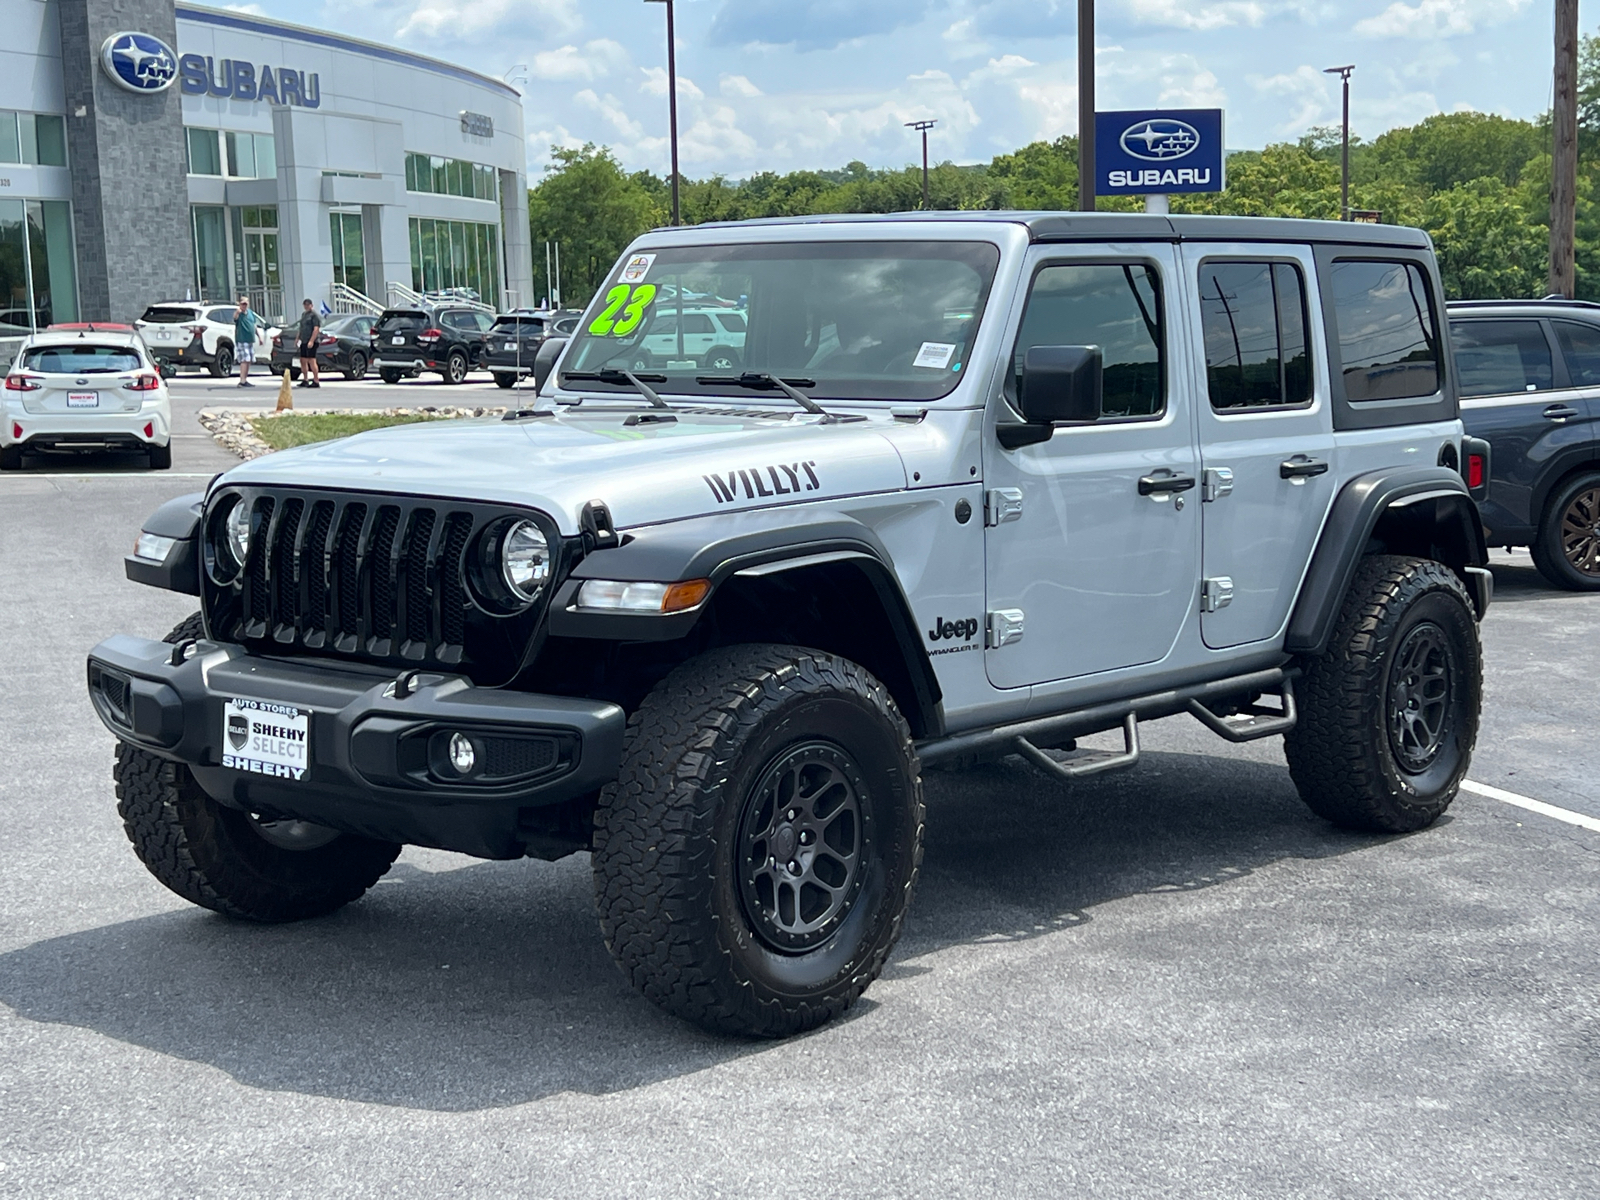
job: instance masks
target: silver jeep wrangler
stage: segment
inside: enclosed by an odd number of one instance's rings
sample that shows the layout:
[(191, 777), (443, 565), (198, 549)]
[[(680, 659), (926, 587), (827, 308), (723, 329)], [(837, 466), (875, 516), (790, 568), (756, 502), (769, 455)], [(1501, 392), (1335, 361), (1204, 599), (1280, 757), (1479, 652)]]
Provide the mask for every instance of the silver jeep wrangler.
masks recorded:
[[(1483, 536), (1465, 477), (1486, 485), (1487, 447), (1462, 436), (1437, 267), (1426, 235), (1406, 228), (1273, 220), (1129, 215), (931, 213), (776, 221), (655, 231), (628, 248), (526, 407), (494, 420), (390, 429), (246, 462), (152, 516), (127, 567), (133, 580), (199, 596), (202, 610), (161, 642), (119, 634), (90, 652), (87, 685), (117, 744), (119, 808), (136, 851), (161, 883), (196, 903), (244, 920), (285, 921), (325, 914), (361, 896), (409, 843), (501, 859), (591, 851), (602, 935), (629, 980), (665, 1009), (712, 1030), (777, 1037), (816, 1026), (844, 1011), (878, 975), (902, 927), (922, 854), (924, 766), (1015, 753), (1067, 780), (1136, 763), (1141, 722), (1186, 713), (1232, 742), (1283, 734), (1293, 782), (1315, 813), (1354, 830), (1415, 831), (1446, 810), (1467, 769), (1480, 718), (1480, 619), (1492, 594)], [(1121, 753), (1074, 751), (1074, 737), (1118, 729)], [(707, 350), (687, 324), (711, 310), (725, 338)]]

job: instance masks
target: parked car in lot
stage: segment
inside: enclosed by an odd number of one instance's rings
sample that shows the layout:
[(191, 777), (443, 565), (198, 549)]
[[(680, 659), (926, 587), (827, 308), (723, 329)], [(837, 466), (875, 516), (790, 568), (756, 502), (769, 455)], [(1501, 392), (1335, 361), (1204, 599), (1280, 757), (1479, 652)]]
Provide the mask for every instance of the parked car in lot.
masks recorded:
[[(340, 372), (346, 380), (360, 380), (367, 374), (371, 360), (371, 335), (378, 318), (363, 314), (331, 316), (322, 326), (317, 346), (317, 360), (321, 373)], [(279, 376), (287, 368), (294, 380), (301, 374), (295, 328), (281, 330), (272, 336), (270, 364), (274, 374)]]
[(493, 314), (483, 308), (449, 305), (386, 309), (373, 326), (371, 336), (371, 361), (385, 383), (397, 383), (401, 378), (418, 376), (425, 371), (440, 373), (446, 383), (460, 384), (471, 370), (482, 367), (487, 351), (487, 334), (494, 324)]
[(234, 344), (235, 306), (230, 304), (205, 304), (183, 301), (158, 303), (149, 306), (135, 324), (158, 364), (168, 371), (191, 367), (207, 369), (215, 377), (222, 378), (232, 374), (235, 365)]
[[(669, 1012), (724, 1034), (788, 1036), (841, 1015), (879, 975), (903, 929), (924, 851), (923, 767), (1015, 754), (1057, 781), (1136, 765), (1143, 722), (1185, 714), (1232, 743), (1282, 735), (1291, 780), (1314, 813), (1351, 830), (1419, 831), (1446, 812), (1467, 774), (1479, 726), (1483, 662), (1478, 627), (1493, 592), (1475, 499), (1486, 447), (1462, 433), (1435, 253), (1425, 232), (1391, 226), (1233, 217), (972, 212), (693, 226), (644, 233), (607, 278), (539, 397), (497, 419), (385, 429), (246, 461), (150, 516), (128, 576), (197, 599), (201, 609), (162, 639), (117, 634), (90, 651), (86, 680), (96, 713), (118, 740), (114, 769), (123, 826), (147, 869), (181, 897), (240, 919), (274, 923), (324, 915), (364, 894), (409, 842), (502, 860), (589, 852), (603, 939), (629, 982)], [(647, 374), (629, 368), (667, 310), (656, 299), (663, 276), (750, 298), (744, 370), (725, 373), (676, 356)], [(984, 850), (1031, 835), (999, 811)], [(1075, 737), (1118, 731), (1117, 752), (1076, 751)]]
[(510, 388), (519, 380), (531, 376), (539, 349), (549, 337), (568, 337), (576, 328), (578, 313), (543, 310), (519, 309), (498, 316), (488, 333), (485, 361), (499, 387)]
[(1455, 302), (1448, 309), (1466, 431), (1492, 444), (1493, 478), (1480, 512), (1490, 546), (1527, 546), (1539, 571), (1555, 586), (1571, 590), (1600, 591), (1600, 304), (1548, 300)]
[(746, 332), (746, 314), (723, 308), (685, 308), (657, 307), (647, 331), (635, 350), (633, 365), (640, 370), (648, 370), (658, 365), (678, 361), (691, 361), (701, 368), (718, 373), (738, 372), (742, 366)]
[(167, 387), (140, 334), (130, 326), (63, 325), (33, 335), (23, 342), (5, 378), (0, 410), (0, 470), (19, 470), (24, 453), (144, 450), (153, 469), (171, 467), (171, 411)]

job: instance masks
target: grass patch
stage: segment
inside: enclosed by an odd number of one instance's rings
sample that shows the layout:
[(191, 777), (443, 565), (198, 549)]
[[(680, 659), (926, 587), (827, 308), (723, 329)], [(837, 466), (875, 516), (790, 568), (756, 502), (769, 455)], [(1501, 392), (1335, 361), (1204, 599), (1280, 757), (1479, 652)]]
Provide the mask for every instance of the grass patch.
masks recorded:
[(281, 416), (251, 418), (250, 424), (258, 437), (277, 450), (336, 439), (378, 428), (429, 421), (434, 418), (423, 415), (390, 415), (379, 413), (336, 413), (302, 414), (288, 413)]

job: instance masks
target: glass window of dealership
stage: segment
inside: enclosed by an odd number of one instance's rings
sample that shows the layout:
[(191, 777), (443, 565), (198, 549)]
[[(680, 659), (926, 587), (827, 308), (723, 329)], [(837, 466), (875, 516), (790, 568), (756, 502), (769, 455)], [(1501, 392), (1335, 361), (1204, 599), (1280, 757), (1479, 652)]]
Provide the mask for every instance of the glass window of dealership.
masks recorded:
[[(0, 198), (0, 338), (52, 323), (77, 319), (75, 264), (70, 203), (64, 200)], [(0, 110), (0, 174), (9, 165), (67, 167), (65, 123), (62, 115)]]

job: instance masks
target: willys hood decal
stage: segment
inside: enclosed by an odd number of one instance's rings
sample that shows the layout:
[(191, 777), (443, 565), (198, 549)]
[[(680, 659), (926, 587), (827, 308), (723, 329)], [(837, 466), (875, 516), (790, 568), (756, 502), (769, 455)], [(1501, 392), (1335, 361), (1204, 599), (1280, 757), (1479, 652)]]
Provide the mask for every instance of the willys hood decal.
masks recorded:
[(813, 416), (762, 415), (676, 410), (675, 420), (663, 421), (651, 410), (608, 407), (519, 420), (441, 421), (394, 427), (265, 456), (230, 470), (221, 482), (366, 490), (533, 506), (551, 514), (565, 532), (575, 532), (583, 505), (592, 500), (604, 500), (619, 528), (705, 514), (901, 489), (907, 485), (902, 459), (883, 431), (890, 427), (890, 416), (825, 425)]

